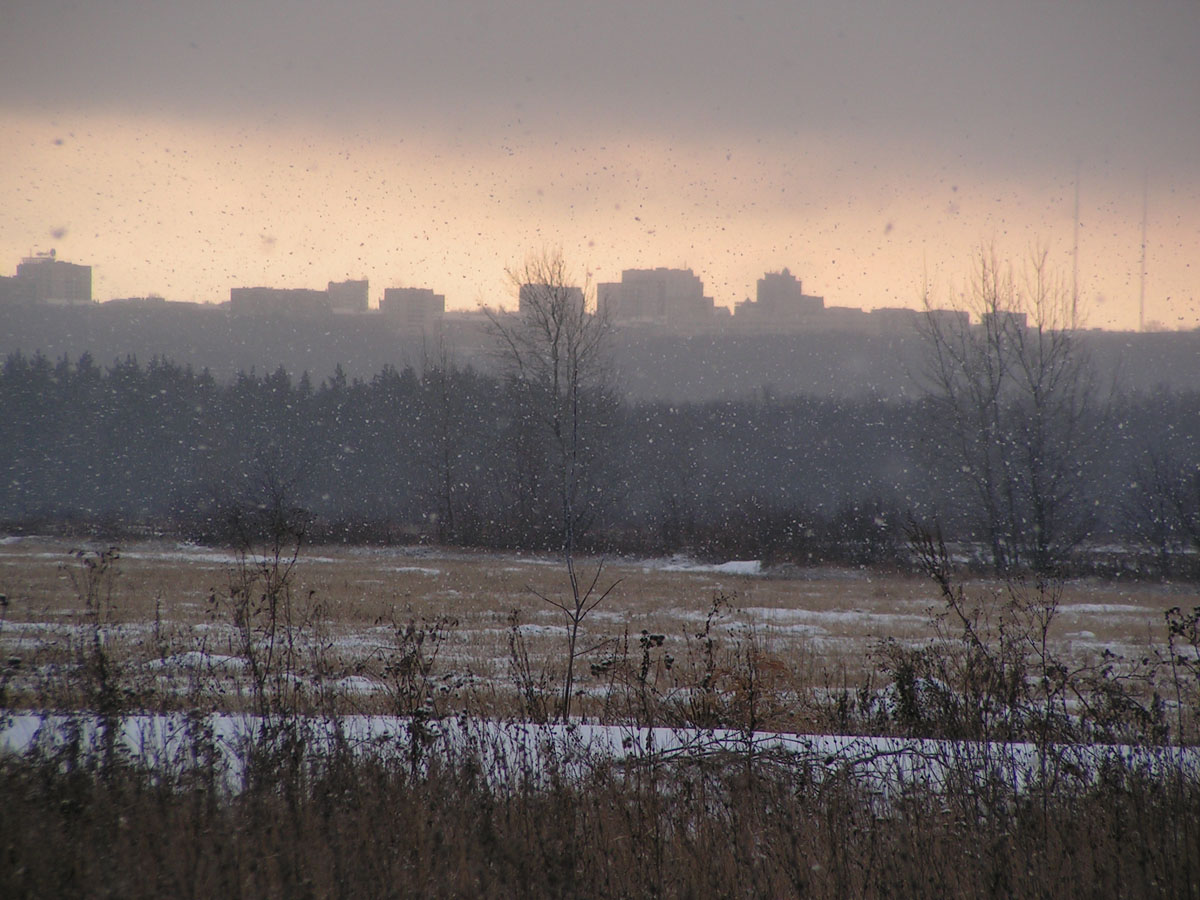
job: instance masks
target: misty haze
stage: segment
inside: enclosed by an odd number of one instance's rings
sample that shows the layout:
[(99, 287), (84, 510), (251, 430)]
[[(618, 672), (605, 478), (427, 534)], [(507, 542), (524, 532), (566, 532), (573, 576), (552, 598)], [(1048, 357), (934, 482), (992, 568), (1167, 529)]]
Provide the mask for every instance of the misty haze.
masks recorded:
[(1200, 7), (1188, 2), (851, 5), (704, 2), (636, 4), (302, 2), (73, 5), (52, 0), (0, 12), (0, 729), (0, 895), (613, 896), (1200, 896), (1200, 155)]

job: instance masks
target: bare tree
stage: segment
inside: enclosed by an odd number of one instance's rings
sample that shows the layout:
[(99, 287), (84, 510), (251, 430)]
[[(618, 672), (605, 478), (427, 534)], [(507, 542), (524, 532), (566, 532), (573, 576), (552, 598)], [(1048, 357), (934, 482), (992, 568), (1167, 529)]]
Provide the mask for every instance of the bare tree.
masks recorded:
[(970, 317), (937, 311), (927, 291), (922, 329), (928, 350), (925, 374), (938, 411), (935, 432), (968, 482), (996, 570), (1029, 564), (1041, 572), (1049, 569), (1084, 538), (1089, 521), (1078, 500), (1096, 444), (1096, 428), (1102, 404), (1089, 358), (1078, 341), (1079, 314), (1071, 293), (1049, 267), (1045, 250), (1033, 254), (1020, 279), (989, 250), (980, 251), (973, 277), (959, 304)]
[(590, 580), (581, 576), (575, 558), (579, 538), (594, 518), (600, 486), (594, 478), (600, 431), (612, 405), (609, 322), (590, 300), (588, 286), (575, 286), (560, 251), (530, 257), (521, 269), (508, 272), (521, 303), (516, 314), (488, 310), (492, 333), (497, 341), (509, 381), (538, 446), (547, 452), (546, 477), (550, 480), (555, 500), (554, 529), (567, 569), (571, 595), (564, 600), (537, 595), (564, 614), (568, 633), (568, 654), (560, 712), (564, 720), (570, 713), (576, 660), (588, 651), (578, 646), (582, 621), (617, 585), (600, 590), (601, 563)]
[(1125, 523), (1136, 540), (1146, 549), (1152, 552), (1160, 577), (1165, 579), (1170, 575), (1173, 555), (1179, 542), (1176, 514), (1175, 491), (1177, 483), (1169, 456), (1155, 447), (1146, 446), (1132, 469), (1132, 488), (1122, 510)]
[(459, 375), (444, 341), (439, 341), (431, 355), (427, 347), (421, 377), (422, 397), (428, 422), (430, 435), (423, 457), (432, 477), (432, 483), (429, 488), (429, 498), (436, 508), (435, 531), (438, 542), (456, 542), (461, 538), (462, 524), (459, 512), (467, 486), (460, 470), (461, 445), (469, 420), (463, 405), (465, 401)]
[(1125, 518), (1133, 534), (1143, 545), (1154, 553), (1160, 576), (1165, 578), (1170, 575), (1176, 559), (1187, 560), (1189, 550), (1200, 552), (1200, 461), (1192, 448), (1174, 452), (1170, 446), (1151, 446), (1147, 444), (1132, 471), (1133, 488), (1126, 504)]

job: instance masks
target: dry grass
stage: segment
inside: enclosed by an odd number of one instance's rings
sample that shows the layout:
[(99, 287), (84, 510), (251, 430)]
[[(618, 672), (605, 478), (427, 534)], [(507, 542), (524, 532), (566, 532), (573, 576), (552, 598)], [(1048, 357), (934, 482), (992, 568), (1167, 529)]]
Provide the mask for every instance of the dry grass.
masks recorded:
[[(585, 620), (581, 644), (594, 650), (579, 663), (579, 712), (592, 718), (610, 714), (615, 658), (636, 665), (644, 653), (661, 691), (701, 664), (699, 638), (716, 596), (728, 598), (711, 631), (729, 658), (752, 643), (775, 692), (788, 697), (763, 724), (799, 730), (829, 726), (812, 713), (831, 692), (863, 686), (878, 671), (877, 645), (885, 638), (916, 647), (930, 640), (937, 589), (923, 576), (858, 569), (790, 569), (757, 576), (662, 561), (605, 560), (601, 584), (620, 583), (607, 600)], [(363, 690), (403, 648), (398, 629), (437, 632), (436, 677), (440, 680), (442, 713), (467, 706), (491, 714), (519, 713), (512, 641), (529, 657), (525, 679), (560, 684), (565, 635), (562, 615), (536, 596), (561, 596), (567, 587), (563, 570), (552, 558), (412, 548), (306, 547), (293, 576), (293, 594), (303, 606), (320, 605), (325, 675), (345, 687), (346, 709), (389, 712), (395, 701), (385, 691)], [(108, 650), (131, 671), (145, 672), (147, 666), (199, 649), (215, 658), (239, 655), (222, 601), (238, 578), (235, 553), (149, 541), (122, 548), (112, 587)], [(0, 544), (0, 592), (8, 595), (8, 617), (0, 634), (0, 650), (19, 672), (9, 685), (10, 706), (69, 705), (66, 695), (54, 696), (52, 672), (71, 659), (71, 631), (85, 620), (71, 543), (55, 539), (19, 539)], [(1164, 640), (1163, 615), (1171, 606), (1190, 605), (1191, 593), (1165, 584), (1068, 583), (1051, 635), (1056, 658), (1093, 663), (1107, 650), (1124, 657), (1145, 656)], [(177, 682), (157, 703), (164, 708), (193, 704), (198, 698)], [(240, 694), (231, 689), (203, 704), (236, 708)], [(985, 597), (1001, 587), (980, 582), (971, 589)], [(642, 634), (663, 636), (643, 648)], [(159, 664), (154, 677), (161, 683), (165, 666)]]
[[(6, 673), (1, 708), (73, 708), (103, 720), (137, 709), (263, 709), (247, 667), (273, 646), (295, 649), (267, 701), (258, 738), (242, 749), (245, 778), (232, 790), (214, 763), (214, 740), (198, 725), (180, 761), (158, 765), (111, 749), (101, 728), (92, 742), (37, 745), (23, 756), (0, 754), (0, 896), (234, 896), (823, 897), (1200, 896), (1200, 780), (1183, 764), (1155, 774), (1116, 761), (1089, 773), (1064, 766), (1018, 774), (969, 753), (955, 759), (947, 778), (882, 785), (864, 769), (815, 755), (786, 758), (743, 751), (622, 761), (583, 752), (566, 737), (554, 752), (496, 756), (474, 745), (421, 743), (424, 713), (530, 714), (529, 687), (549, 682), (541, 701), (552, 703), (561, 675), (564, 634), (552, 608), (535, 597), (564, 591), (562, 570), (552, 560), (439, 551), (312, 549), (280, 592), (294, 628), (262, 613), (263, 579), (247, 581), (231, 555), (162, 543), (128, 546), (111, 570), (53, 540), (0, 542), (0, 590), (9, 598), (0, 641)], [(581, 664), (580, 708), (586, 715), (640, 722), (676, 714), (693, 726), (729, 721), (741, 729), (830, 728), (831, 694), (881, 677), (872, 653), (884, 638), (924, 647), (937, 635), (930, 618), (937, 590), (924, 578), (864, 571), (796, 571), (759, 577), (618, 560), (602, 573), (621, 585), (587, 623), (587, 640), (599, 646)], [(1068, 584), (1050, 639), (1055, 657), (1088, 659), (1111, 647), (1156, 652), (1165, 609), (1192, 605), (1193, 595), (1167, 586)], [(408, 715), (386, 752), (313, 745), (307, 714), (379, 709)], [(1002, 586), (976, 583), (969, 595), (1004, 607)], [(934, 648), (938, 660), (960, 662), (962, 648), (950, 640)], [(237, 615), (250, 609), (251, 645), (238, 643)], [(355, 677), (380, 689), (369, 695), (346, 686)], [(978, 668), (996, 655), (990, 647), (969, 659)], [(188, 674), (187, 654), (207, 662)]]
[(302, 785), (287, 784), (223, 799), (197, 786), (157, 785), (132, 770), (91, 778), (32, 763), (0, 764), (0, 793), (6, 798), (6, 815), (0, 818), (0, 891), (4, 896), (537, 897), (1047, 897), (1198, 897), (1197, 846), (1187, 842), (1186, 824), (1196, 811), (1196, 790), (1160, 793), (1145, 785), (1114, 785), (1033, 804), (1007, 794), (999, 804), (964, 796), (937, 796), (915, 789), (884, 816), (861, 785), (836, 779), (819, 785), (799, 777), (700, 768), (627, 774), (600, 766), (581, 784), (562, 781), (545, 792), (515, 785), (497, 792), (466, 768), (434, 768), (416, 780), (401, 770), (365, 763), (324, 772)]

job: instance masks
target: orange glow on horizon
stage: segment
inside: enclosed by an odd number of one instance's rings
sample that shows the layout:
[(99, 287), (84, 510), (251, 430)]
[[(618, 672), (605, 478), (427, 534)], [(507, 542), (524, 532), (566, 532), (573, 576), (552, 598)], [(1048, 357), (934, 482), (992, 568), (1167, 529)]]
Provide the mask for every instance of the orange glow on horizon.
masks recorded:
[[(557, 246), (590, 282), (619, 280), (622, 268), (692, 267), (718, 305), (730, 306), (752, 294), (762, 273), (788, 267), (830, 306), (918, 306), (925, 278), (948, 299), (982, 242), (1015, 259), (1040, 243), (1069, 277), (1073, 219), (1073, 171), (1054, 182), (985, 180), (964, 166), (942, 167), (892, 152), (890, 165), (862, 158), (833, 139), (682, 141), (627, 135), (573, 143), (502, 131), (473, 138), (416, 134), (348, 134), (328, 128), (239, 127), (230, 123), (83, 115), (47, 121), (34, 116), (0, 115), (1, 201), (7, 213), (0, 229), (0, 272), (9, 273), (23, 254), (55, 247), (63, 259), (93, 265), (96, 298), (156, 294), (177, 300), (224, 301), (236, 286), (324, 287), (329, 280), (369, 277), (372, 306), (389, 286), (423, 286), (445, 294), (450, 309), (516, 302), (504, 273), (532, 251)], [(1136, 328), (1141, 261), (1141, 182), (1083, 167), (1079, 289), (1093, 327)], [(1196, 271), (1190, 266), (1200, 243), (1200, 188), (1151, 185), (1146, 317), (1176, 328), (1200, 325)]]

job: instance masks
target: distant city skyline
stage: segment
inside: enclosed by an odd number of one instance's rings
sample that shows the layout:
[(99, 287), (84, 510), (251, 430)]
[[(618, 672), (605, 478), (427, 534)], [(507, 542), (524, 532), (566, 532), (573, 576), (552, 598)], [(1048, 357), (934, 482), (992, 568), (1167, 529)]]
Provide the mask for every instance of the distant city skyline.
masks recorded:
[[(617, 325), (687, 332), (698, 330), (778, 331), (792, 333), (837, 330), (863, 333), (911, 327), (928, 309), (922, 305), (862, 306), (826, 304), (823, 296), (803, 293), (801, 280), (787, 267), (766, 271), (757, 280), (755, 294), (729, 307), (714, 304), (705, 284), (690, 268), (659, 267), (622, 270), (620, 282), (595, 281), (589, 272), (586, 283), (563, 285), (582, 299), (587, 290), (587, 302)], [(228, 307), (235, 315), (304, 317), (316, 314), (383, 313), (392, 323), (420, 333), (443, 316), (485, 312), (484, 306), (448, 308), (445, 295), (427, 286), (387, 286), (372, 293), (369, 278), (327, 282), (326, 289), (276, 285), (230, 285), (227, 298), (202, 301), (163, 297), (159, 292), (102, 298), (92, 296), (92, 266), (60, 258), (54, 249), (21, 258), (14, 277), (0, 273), (0, 306), (38, 304), (73, 305), (119, 301), (195, 304)], [(505, 275), (507, 296), (499, 296), (487, 307), (519, 313), (525, 309), (525, 292), (534, 286), (514, 284), (510, 272)], [(954, 296), (933, 294), (932, 307), (940, 317), (953, 316), (978, 325), (967, 304), (957, 303)], [(1183, 325), (1172, 329), (1157, 321), (1144, 330), (1194, 330)], [(1078, 326), (1085, 329), (1098, 327), (1083, 320)], [(1059, 288), (1066, 298), (1068, 286), (1063, 280)]]
[(181, 300), (220, 302), (235, 284), (317, 288), (334, 281), (367, 279), (375, 286), (424, 285), (445, 295), (448, 310), (513, 302), (504, 273), (531, 253), (558, 247), (583, 281), (610, 282), (626, 268), (691, 268), (721, 308), (752, 298), (761, 273), (790, 267), (832, 306), (916, 308), (927, 283), (942, 306), (966, 283), (981, 244), (1016, 263), (1041, 244), (1065, 279), (1075, 270), (1087, 325), (1113, 329), (1138, 327), (1145, 209), (1146, 320), (1172, 328), (1200, 325), (1200, 118), (1194, 114), (1200, 75), (1200, 5), (1184, 0), (1119, 1), (1109, 4), (914, 0), (909, 5), (782, 2), (548, 3), (538, 0), (442, 6), (361, 0), (242, 4), (219, 0), (153, 7), (131, 0), (91, 7), (48, 0), (6, 11), (0, 47), (0, 260), (56, 248), (63, 258), (91, 261), (96, 297), (160, 295)]

